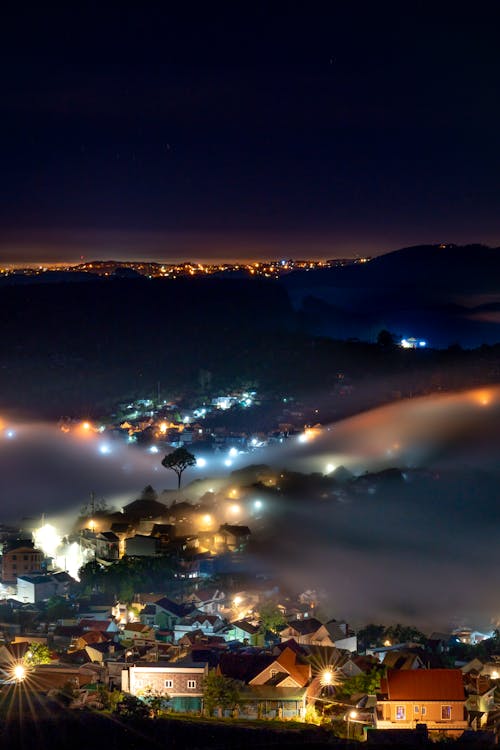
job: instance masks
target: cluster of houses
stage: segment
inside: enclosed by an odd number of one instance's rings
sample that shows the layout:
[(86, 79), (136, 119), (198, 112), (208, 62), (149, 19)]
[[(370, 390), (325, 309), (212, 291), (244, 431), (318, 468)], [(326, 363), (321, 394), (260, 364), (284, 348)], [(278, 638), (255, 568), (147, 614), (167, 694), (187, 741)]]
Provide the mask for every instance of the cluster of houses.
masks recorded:
[[(360, 655), (356, 635), (346, 622), (331, 620), (323, 623), (316, 617), (306, 594), (293, 602), (274, 598), (275, 609), (282, 613), (282, 622), (272, 633), (264, 628), (258, 610), (265, 606), (269, 593), (262, 590), (243, 590), (229, 594), (217, 587), (199, 587), (176, 601), (160, 594), (139, 595), (132, 604), (90, 605), (72, 620), (61, 620), (47, 635), (17, 636), (11, 644), (0, 646), (0, 668), (25, 654), (33, 640), (47, 642), (53, 656), (52, 663), (36, 666), (36, 689), (50, 690), (71, 681), (90, 702), (94, 685), (104, 684), (141, 698), (149, 692), (166, 697), (173, 712), (201, 712), (203, 708), (203, 682), (210, 670), (237, 682), (238, 702), (225, 714), (250, 719), (306, 719), (309, 706), (333, 706), (333, 715), (349, 723), (357, 737), (363, 736), (364, 727), (371, 737), (385, 730), (423, 731), (440, 736), (461, 736), (465, 731), (486, 729), (495, 724), (495, 690), (500, 678), (500, 656), (484, 664), (477, 659), (453, 668), (446, 667), (446, 652), (456, 637), (435, 633), (425, 644), (407, 643), (367, 649)], [(370, 693), (343, 693), (343, 685), (352, 677), (376, 674), (381, 678)]]

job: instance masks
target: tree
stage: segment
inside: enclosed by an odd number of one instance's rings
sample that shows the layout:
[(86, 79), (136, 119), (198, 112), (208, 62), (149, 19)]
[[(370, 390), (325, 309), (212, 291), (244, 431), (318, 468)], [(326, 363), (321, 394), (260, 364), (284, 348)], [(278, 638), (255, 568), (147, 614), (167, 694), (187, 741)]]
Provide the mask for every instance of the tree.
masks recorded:
[(145, 703), (133, 695), (129, 694), (124, 694), (122, 699), (116, 706), (115, 713), (122, 718), (129, 719), (144, 719), (149, 717), (149, 710)]
[(24, 660), (28, 665), (33, 666), (40, 664), (47, 664), (51, 662), (51, 658), (49, 648), (43, 643), (33, 642), (29, 644), (29, 649), (26, 654)]
[(176, 473), (178, 480), (178, 487), (180, 490), (182, 475), (186, 468), (196, 465), (196, 459), (194, 455), (189, 452), (186, 448), (180, 447), (165, 456), (161, 463), (165, 468), (170, 469)]
[(74, 613), (74, 609), (72, 605), (68, 600), (61, 596), (53, 596), (48, 601), (46, 607), (46, 614), (49, 621), (54, 621), (72, 616)]
[(389, 641), (393, 644), (399, 643), (412, 642), (424, 643), (426, 639), (425, 635), (420, 631), (414, 627), (401, 625), (400, 623), (387, 628), (384, 634), (385, 640)]
[(260, 628), (262, 632), (272, 631), (272, 633), (276, 633), (286, 625), (286, 620), (280, 609), (272, 602), (267, 602), (261, 606), (259, 611), (260, 621)]
[(210, 716), (216, 708), (220, 718), (225, 709), (234, 709), (238, 703), (239, 697), (237, 683), (233, 680), (217, 673), (213, 670), (203, 679), (203, 699), (205, 709)]
[(167, 709), (170, 698), (169, 694), (162, 694), (150, 687), (148, 687), (141, 696), (142, 699), (149, 709), (151, 713), (152, 717), (159, 717), (163, 711)]
[(366, 650), (366, 648), (381, 646), (384, 640), (384, 635), (386, 628), (384, 625), (370, 623), (358, 631), (357, 636), (359, 645), (362, 650)]
[(385, 671), (382, 664), (380, 668), (375, 667), (371, 672), (347, 678), (342, 681), (336, 693), (337, 696), (349, 696), (360, 693), (369, 694), (375, 694), (380, 688), (380, 680)]

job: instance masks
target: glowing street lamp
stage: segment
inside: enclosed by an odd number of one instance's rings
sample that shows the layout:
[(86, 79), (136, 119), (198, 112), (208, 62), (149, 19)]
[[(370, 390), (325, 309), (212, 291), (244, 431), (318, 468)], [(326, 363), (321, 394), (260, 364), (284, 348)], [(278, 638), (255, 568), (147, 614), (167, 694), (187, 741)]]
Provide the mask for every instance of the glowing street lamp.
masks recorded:
[(352, 710), (348, 712), (347, 721), (347, 737), (349, 740), (350, 736), (350, 727), (351, 721), (356, 720), (358, 714), (356, 710)]
[(17, 663), (12, 669), (12, 678), (18, 683), (24, 681), (27, 675), (27, 670), (25, 665), (21, 663)]

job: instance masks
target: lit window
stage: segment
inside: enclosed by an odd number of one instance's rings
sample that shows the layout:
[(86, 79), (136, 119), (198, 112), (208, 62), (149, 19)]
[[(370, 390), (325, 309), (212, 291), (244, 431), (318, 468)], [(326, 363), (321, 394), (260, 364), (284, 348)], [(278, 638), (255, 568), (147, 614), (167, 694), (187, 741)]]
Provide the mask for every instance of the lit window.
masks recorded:
[(396, 706), (396, 720), (405, 720), (406, 718), (406, 710), (405, 706)]
[(450, 720), (451, 718), (451, 706), (447, 705), (442, 705), (441, 708), (441, 719), (444, 720)]
[(187, 680), (187, 688), (191, 688), (192, 689), (196, 688), (197, 685), (196, 680)]
[(165, 688), (173, 688), (173, 681), (172, 679), (169, 679), (165, 680)]

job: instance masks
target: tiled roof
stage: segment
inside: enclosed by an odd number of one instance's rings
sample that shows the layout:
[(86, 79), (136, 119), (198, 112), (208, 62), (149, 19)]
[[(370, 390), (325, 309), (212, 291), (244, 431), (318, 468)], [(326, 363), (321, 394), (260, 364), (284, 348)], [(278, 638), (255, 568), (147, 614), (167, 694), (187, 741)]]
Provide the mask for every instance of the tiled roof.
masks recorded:
[(463, 679), (461, 671), (456, 669), (437, 669), (431, 670), (422, 669), (418, 670), (388, 670), (387, 675), (388, 700), (403, 700), (430, 701), (435, 700), (464, 701), (464, 690)]
[(106, 632), (113, 621), (111, 620), (96, 620), (88, 618), (89, 619), (82, 619), (79, 624), (82, 628), (95, 631)]
[(232, 627), (237, 628), (251, 635), (253, 635), (259, 632), (259, 626), (254, 625), (246, 620), (242, 620), (231, 623)]
[(288, 623), (287, 626), (283, 628), (282, 632), (290, 628), (291, 628), (297, 632), (301, 635), (307, 635), (316, 632), (323, 625), (320, 621), (315, 618), (305, 618), (302, 620), (295, 620)]

